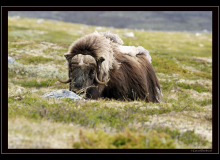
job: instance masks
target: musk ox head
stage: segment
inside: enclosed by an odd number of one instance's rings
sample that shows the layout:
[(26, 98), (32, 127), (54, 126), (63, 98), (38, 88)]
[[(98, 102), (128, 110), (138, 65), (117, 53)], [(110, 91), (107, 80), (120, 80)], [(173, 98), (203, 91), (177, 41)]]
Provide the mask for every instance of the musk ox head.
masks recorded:
[(72, 91), (78, 91), (82, 89), (86, 89), (89, 87), (93, 87), (99, 85), (104, 85), (108, 83), (109, 79), (109, 69), (112, 69), (113, 58), (114, 60), (112, 48), (110, 43), (122, 43), (123, 41), (117, 36), (112, 36), (112, 34), (107, 34), (110, 32), (101, 33), (95, 32), (85, 36), (81, 38), (76, 41), (69, 47), (69, 51), (65, 56), (67, 61), (69, 72), (69, 79), (65, 81), (59, 80), (62, 83), (70, 83), (69, 90)]
[(78, 54), (71, 58), (69, 55), (65, 55), (66, 58), (68, 62), (69, 72), (69, 78), (67, 81), (63, 81), (59, 80), (60, 82), (65, 83), (70, 83), (69, 90), (72, 91), (76, 92), (77, 91), (83, 91), (80, 89), (88, 89), (88, 87), (94, 87), (94, 85), (92, 84), (96, 83), (102, 85), (106, 84), (109, 80), (109, 78), (107, 81), (103, 82), (99, 81), (97, 75), (98, 75), (98, 71), (102, 62), (105, 60), (102, 58), (96, 61), (92, 56), (88, 55), (86, 55)]

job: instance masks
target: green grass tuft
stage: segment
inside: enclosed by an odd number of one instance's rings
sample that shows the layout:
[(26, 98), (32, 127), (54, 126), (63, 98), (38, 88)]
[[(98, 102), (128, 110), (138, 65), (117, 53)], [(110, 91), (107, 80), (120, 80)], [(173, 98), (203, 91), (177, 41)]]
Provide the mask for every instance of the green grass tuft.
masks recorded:
[(56, 79), (52, 79), (40, 80), (40, 81), (36, 79), (31, 79), (27, 80), (25, 79), (20, 79), (22, 80), (18, 80), (13, 83), (18, 84), (22, 86), (23, 87), (34, 87), (39, 88), (52, 86), (57, 80)]
[(26, 56), (24, 57), (20, 60), (18, 60), (22, 62), (20, 63), (27, 64), (35, 64), (36, 65), (40, 63), (44, 64), (47, 63), (51, 62), (54, 60), (51, 58), (47, 58), (40, 56)]
[(99, 148), (120, 149), (141, 149), (145, 148), (152, 149), (159, 149), (157, 148), (164, 149), (168, 149), (175, 148), (176, 146), (171, 138), (167, 134), (163, 133), (157, 133), (155, 130), (150, 132), (146, 134), (140, 133), (135, 134), (128, 130), (114, 134), (115, 135), (110, 135), (100, 130), (98, 131), (93, 132), (95, 133), (83, 133), (81, 130), (79, 134), (80, 140), (80, 142), (74, 142), (73, 145), (74, 148), (78, 148), (91, 149)]
[(210, 90), (206, 88), (199, 84), (189, 84), (181, 83), (177, 83), (177, 87), (178, 86), (185, 89), (191, 89), (195, 90), (200, 93), (203, 92), (210, 92)]

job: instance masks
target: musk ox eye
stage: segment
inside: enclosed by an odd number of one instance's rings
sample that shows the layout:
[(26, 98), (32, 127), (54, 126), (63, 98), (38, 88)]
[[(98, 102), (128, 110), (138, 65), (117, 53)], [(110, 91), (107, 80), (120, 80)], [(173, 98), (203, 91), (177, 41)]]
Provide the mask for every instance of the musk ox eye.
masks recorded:
[(89, 74), (89, 78), (92, 79), (94, 79), (95, 74), (95, 70), (90, 70)]
[(90, 73), (92, 75), (96, 74), (95, 73), (95, 70), (91, 70)]

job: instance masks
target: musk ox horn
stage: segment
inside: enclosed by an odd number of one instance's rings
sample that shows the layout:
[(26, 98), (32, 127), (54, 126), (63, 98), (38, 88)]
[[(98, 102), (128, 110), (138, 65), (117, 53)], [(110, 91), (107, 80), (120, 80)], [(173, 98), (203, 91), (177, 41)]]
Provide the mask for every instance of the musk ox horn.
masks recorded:
[(95, 81), (99, 84), (103, 85), (107, 84), (110, 79), (106, 80), (108, 81), (103, 82), (99, 81), (97, 77), (97, 73), (96, 72)]
[(63, 81), (57, 78), (59, 82), (67, 84), (66, 83), (72, 82), (71, 81), (71, 79), (69, 79), (65, 81)]
[(106, 80), (108, 81), (103, 82), (99, 81), (97, 76), (100, 72), (101, 68), (101, 63), (106, 60), (102, 57), (100, 57), (97, 61), (96, 59), (97, 66), (95, 80), (97, 83), (103, 85), (107, 84), (110, 79)]

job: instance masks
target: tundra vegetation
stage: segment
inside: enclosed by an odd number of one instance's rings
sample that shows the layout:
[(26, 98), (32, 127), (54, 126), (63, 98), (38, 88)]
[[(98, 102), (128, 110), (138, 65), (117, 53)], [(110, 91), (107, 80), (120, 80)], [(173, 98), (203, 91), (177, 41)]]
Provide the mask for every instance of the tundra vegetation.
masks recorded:
[[(212, 148), (212, 34), (201, 33), (147, 31), (100, 27), (46, 20), (37, 23), (37, 19), (13, 17), (8, 17), (8, 55), (14, 58), (16, 62), (8, 64), (8, 148), (130, 148), (146, 148), (150, 149), (177, 148), (184, 148), (189, 149), (194, 148)], [(147, 49), (150, 53), (155, 71), (161, 85), (163, 95), (161, 103), (147, 103), (138, 99), (134, 101), (119, 101), (108, 99), (73, 101), (67, 98), (61, 99), (48, 98), (48, 99), (41, 97), (46, 93), (59, 89), (68, 89), (69, 85), (58, 82), (56, 78), (63, 79), (68, 79), (68, 69), (64, 55), (68, 50), (69, 45), (77, 39), (87, 34), (96, 31), (104, 32), (108, 30), (119, 35), (124, 41), (124, 45), (137, 46), (142, 46)], [(133, 32), (135, 37), (125, 37), (124, 32)]]

